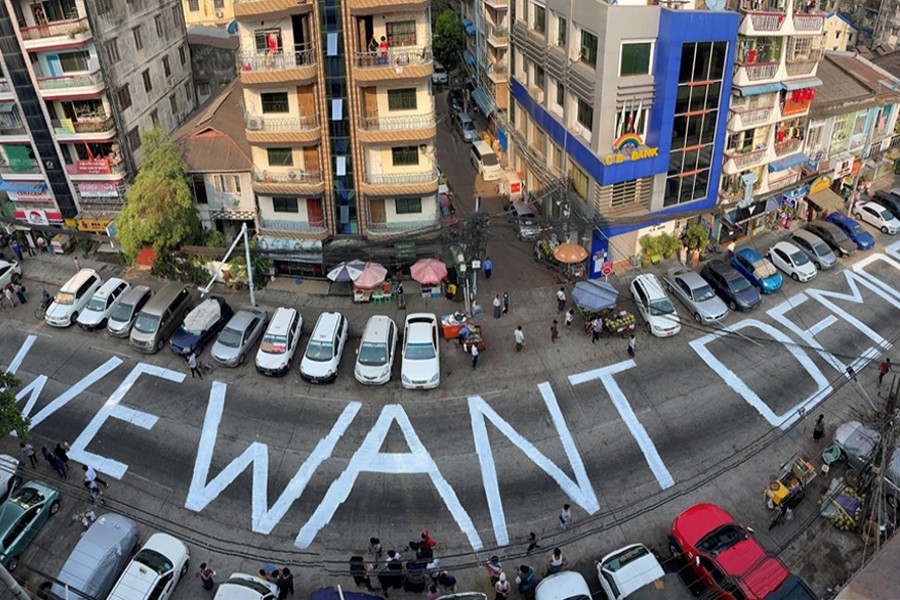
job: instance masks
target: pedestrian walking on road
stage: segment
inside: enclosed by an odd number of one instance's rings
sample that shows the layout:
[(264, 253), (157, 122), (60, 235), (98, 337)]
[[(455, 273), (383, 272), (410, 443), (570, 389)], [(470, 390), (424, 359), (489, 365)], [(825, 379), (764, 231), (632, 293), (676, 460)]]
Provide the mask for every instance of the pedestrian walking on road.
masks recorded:
[(108, 488), (108, 483), (104, 479), (100, 478), (98, 474), (95, 469), (88, 465), (83, 465), (84, 477), (85, 482), (96, 482), (103, 485), (104, 487)]
[(52, 457), (49, 459), (51, 464), (56, 471), (59, 475), (61, 479), (68, 479), (67, 471), (61, 459), (57, 456), (49, 453), (49, 450), (48, 453)]
[(20, 304), (26, 304), (27, 300), (24, 286), (14, 282), (11, 286), (14, 293), (18, 299)]
[(630, 336), (628, 343), (628, 347), (627, 351), (630, 358), (635, 358), (635, 351), (636, 337), (633, 332)]
[(16, 307), (12, 291), (9, 285), (8, 285), (3, 288), (3, 296), (10, 304), (11, 309)]
[(30, 463), (33, 468), (37, 468), (38, 460), (36, 456), (35, 451), (33, 447), (30, 443), (20, 443), (20, 447), (22, 452), (28, 459)]
[(820, 414), (818, 417), (814, 427), (813, 434), (813, 440), (819, 443), (824, 436), (825, 429), (824, 422), (824, 415)]
[(73, 260), (76, 271), (76, 272), (80, 272), (81, 268), (81, 264), (78, 258), (76, 256)]
[(437, 546), (437, 542), (430, 536), (429, 532), (426, 528), (422, 533), (420, 537), (421, 541), (419, 542), (420, 546), (424, 546), (425, 548), (432, 549)]
[(486, 279), (490, 279), (492, 274), (492, 267), (493, 267), (491, 259), (488, 257), (486, 257), (482, 264), (483, 271)]
[(564, 321), (567, 330), (571, 330), (571, 327), (574, 321), (575, 309), (571, 309), (566, 313)]
[(215, 572), (208, 563), (205, 562), (200, 564), (198, 575), (200, 579), (203, 590), (211, 591), (214, 588), (215, 584), (214, 580)]
[(508, 292), (504, 292), (503, 295), (503, 314), (508, 314), (509, 310), (509, 296)]
[(495, 600), (507, 600), (509, 592), (511, 587), (508, 581), (505, 573), (501, 572), (498, 578), (494, 584), (495, 594)]
[(879, 368), (879, 375), (878, 386), (881, 387), (883, 379), (888, 372), (892, 371), (892, 366), (890, 358), (886, 358), (881, 364)]
[(540, 548), (540, 545), (538, 543), (538, 539), (535, 532), (530, 532), (528, 537), (526, 541), (528, 541), (528, 545), (526, 549), (526, 554), (529, 554), (536, 549)]
[(493, 300), (493, 315), (495, 319), (499, 319), (502, 314), (502, 304), (501, 299), (498, 293)]
[(485, 568), (489, 575), (491, 584), (492, 585), (496, 584), (503, 572), (503, 568), (498, 556), (492, 555), (485, 564)]
[(525, 335), (523, 329), (521, 325), (519, 325), (514, 332), (516, 352), (520, 352), (525, 344)]
[(591, 325), (591, 334), (592, 336), (591, 343), (594, 344), (599, 340), (603, 325), (600, 317), (595, 317)]
[(476, 343), (473, 343), (471, 347), (472, 362), (472, 366), (473, 370), (477, 369), (478, 359), (479, 355), (479, 351)]
[(398, 302), (398, 306), (402, 307), (405, 306), (405, 298), (403, 286), (402, 282), (399, 282), (396, 290)]
[(70, 460), (67, 454), (69, 447), (68, 443), (64, 442), (60, 443), (57, 443), (53, 452), (57, 456), (61, 459), (64, 464), (68, 467), (69, 460)]
[(545, 572), (545, 576), (561, 572), (563, 570), (568, 567), (569, 563), (567, 556), (563, 553), (560, 548), (555, 548), (548, 559)]
[(14, 241), (11, 248), (20, 263), (23, 262), (23, 256), (21, 247), (18, 241)]
[(188, 358), (188, 366), (189, 366), (192, 378), (194, 378), (195, 374), (202, 380), (202, 374), (198, 366), (198, 363), (195, 351), (192, 349)]
[(44, 459), (52, 466), (53, 462), (52, 460), (53, 456), (53, 455), (48, 449), (46, 446), (42, 446), (41, 452)]
[(568, 529), (569, 525), (570, 525), (572, 520), (571, 511), (571, 505), (567, 503), (563, 505), (563, 506), (559, 516), (560, 528), (564, 530)]
[(558, 312), (562, 312), (565, 308), (566, 304), (566, 293), (565, 295), (564, 287), (560, 287), (560, 288), (556, 295), (557, 299), (557, 304)]
[(106, 505), (106, 501), (102, 498), (103, 494), (95, 481), (85, 481), (84, 484), (89, 493), (91, 502), (97, 504)]
[(288, 596), (294, 594), (293, 576), (289, 568), (286, 567), (282, 569), (280, 574), (276, 583), (278, 590), (278, 596), (279, 600), (286, 600)]
[(558, 328), (558, 322), (555, 318), (550, 326), (551, 340), (552, 343), (556, 343), (559, 335)]
[(516, 579), (517, 587), (518, 592), (525, 598), (534, 598), (535, 578), (535, 574), (533, 569), (527, 565), (520, 565), (518, 569), (518, 575)]
[(442, 588), (445, 593), (455, 593), (457, 584), (457, 579), (446, 570), (441, 572), (438, 578), (438, 585)]

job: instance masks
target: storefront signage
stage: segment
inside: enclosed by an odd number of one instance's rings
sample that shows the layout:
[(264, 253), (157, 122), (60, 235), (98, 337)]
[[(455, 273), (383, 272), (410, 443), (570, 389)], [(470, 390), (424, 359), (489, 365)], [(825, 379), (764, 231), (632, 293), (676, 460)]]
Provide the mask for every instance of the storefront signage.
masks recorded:
[(79, 231), (93, 232), (104, 233), (111, 220), (107, 219), (76, 219), (76, 226)]
[(9, 199), (14, 202), (52, 202), (53, 199), (49, 192), (43, 191), (45, 192), (8, 192)]
[(613, 153), (603, 157), (604, 164), (610, 166), (624, 162), (627, 158), (632, 161), (642, 160), (648, 158), (658, 157), (658, 147), (645, 147), (643, 139), (638, 135), (634, 133), (626, 133), (618, 138), (613, 145)]
[(412, 259), (416, 257), (416, 247), (415, 242), (394, 243), (395, 257), (398, 259)]
[(854, 161), (852, 157), (844, 159), (835, 161), (834, 172), (833, 176), (836, 179), (850, 175), (852, 170)]
[(119, 192), (115, 183), (79, 183), (77, 185), (79, 193), (84, 197), (119, 197)]
[(812, 182), (809, 189), (809, 194), (811, 195), (824, 190), (830, 188), (832, 181), (831, 177), (825, 176), (821, 176)]
[(111, 173), (110, 165), (107, 159), (98, 159), (94, 160), (78, 160), (75, 166), (78, 174), (107, 174)]

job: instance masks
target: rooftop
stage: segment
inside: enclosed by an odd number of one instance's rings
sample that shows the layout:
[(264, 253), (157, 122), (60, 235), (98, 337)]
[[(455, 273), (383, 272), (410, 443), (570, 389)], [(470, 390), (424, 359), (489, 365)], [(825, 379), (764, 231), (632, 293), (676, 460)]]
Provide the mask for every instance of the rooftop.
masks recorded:
[(810, 110), (810, 115), (815, 118), (824, 118), (881, 105), (900, 101), (900, 81), (885, 70), (859, 55), (851, 52), (828, 52), (818, 66), (817, 76), (824, 83), (818, 90)]
[(211, 172), (249, 172), (252, 167), (250, 146), (246, 139), (244, 125), (244, 113), (242, 99), (242, 88), (238, 79), (228, 85), (217, 95), (210, 98), (178, 129), (172, 134), (172, 139), (188, 165), (190, 172), (198, 173)]
[(220, 48), (235, 50), (239, 47), (239, 38), (237, 34), (231, 34), (225, 29), (200, 25), (193, 25), (187, 29), (187, 37), (189, 45), (205, 45)]

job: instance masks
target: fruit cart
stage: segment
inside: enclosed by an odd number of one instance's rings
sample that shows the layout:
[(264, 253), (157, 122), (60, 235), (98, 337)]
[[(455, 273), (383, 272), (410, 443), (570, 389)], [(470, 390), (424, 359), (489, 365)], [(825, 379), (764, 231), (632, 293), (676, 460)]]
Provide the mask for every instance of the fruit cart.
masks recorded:
[(604, 331), (612, 335), (619, 335), (624, 336), (635, 330), (636, 326), (635, 316), (631, 313), (625, 310), (621, 310), (607, 314), (603, 316)]
[(803, 498), (810, 483), (817, 475), (814, 465), (803, 457), (795, 454), (792, 458), (781, 466), (778, 476), (772, 480), (766, 488), (764, 495), (764, 500), (770, 509), (775, 510), (780, 508), (784, 504), (789, 508), (795, 507)]
[(585, 321), (585, 332), (590, 334), (592, 321), (596, 318), (608, 316), (614, 309), (618, 294), (614, 287), (608, 283), (596, 280), (591, 280), (576, 283), (572, 292), (572, 298), (575, 303), (579, 313)]

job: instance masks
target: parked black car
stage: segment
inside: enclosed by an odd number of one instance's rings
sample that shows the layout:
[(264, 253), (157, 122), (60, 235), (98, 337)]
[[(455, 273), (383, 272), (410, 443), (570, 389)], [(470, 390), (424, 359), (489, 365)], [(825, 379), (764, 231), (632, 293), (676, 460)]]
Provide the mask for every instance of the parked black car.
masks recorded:
[(715, 291), (728, 305), (731, 310), (740, 311), (749, 311), (760, 305), (762, 299), (758, 290), (742, 275), (733, 267), (721, 260), (717, 259), (709, 262), (703, 267), (700, 274), (710, 285)]
[(891, 192), (883, 191), (877, 191), (871, 196), (870, 200), (886, 208), (893, 214), (895, 218), (900, 219), (900, 197)]
[(832, 249), (837, 256), (850, 256), (856, 253), (857, 246), (843, 231), (834, 225), (824, 220), (817, 219), (811, 222), (806, 225), (806, 230), (816, 235), (826, 242)]
[(464, 106), (464, 94), (462, 89), (458, 88), (451, 88), (448, 92), (448, 105), (452, 113), (456, 113), (462, 111)]
[(182, 324), (170, 339), (170, 349), (177, 354), (183, 356), (189, 355), (192, 349), (199, 355), (207, 344), (212, 341), (234, 314), (232, 309), (221, 296), (211, 296), (189, 311)]

